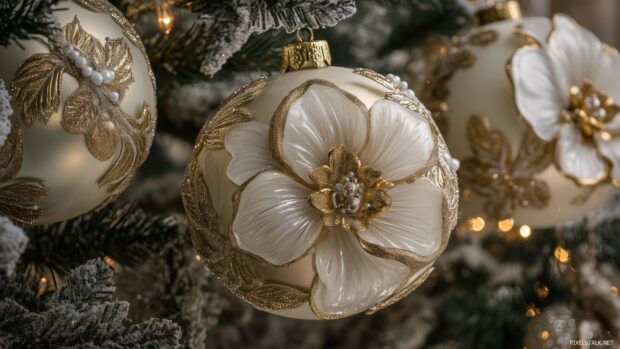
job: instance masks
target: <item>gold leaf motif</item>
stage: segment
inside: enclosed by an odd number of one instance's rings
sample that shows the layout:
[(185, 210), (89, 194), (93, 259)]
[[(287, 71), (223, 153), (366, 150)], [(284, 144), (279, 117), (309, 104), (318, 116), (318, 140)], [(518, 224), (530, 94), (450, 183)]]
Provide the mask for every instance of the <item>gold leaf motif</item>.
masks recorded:
[(23, 156), (23, 132), (19, 125), (13, 125), (9, 134), (0, 150), (0, 183), (7, 181), (17, 175), (21, 167)]
[(11, 131), (4, 144), (0, 149), (0, 216), (5, 216), (12, 220), (15, 224), (22, 226), (33, 224), (42, 214), (36, 203), (41, 200), (47, 195), (47, 191), (45, 187), (39, 180), (28, 178), (14, 178), (18, 174), (21, 167), (23, 156), (23, 131), (19, 125), (13, 125)]
[(309, 299), (309, 294), (291, 287), (280, 285), (268, 285), (266, 286), (261, 286), (245, 294), (247, 300), (261, 308), (263, 308), (278, 311), (287, 309), (296, 308), (302, 305)]
[(551, 164), (553, 148), (550, 144), (543, 142), (530, 132), (524, 135), (519, 151), (514, 162), (511, 153), (511, 147), (500, 130), (492, 130), (486, 121), (477, 116), (472, 116), (469, 120), (467, 126), (467, 136), (474, 156), (462, 161), (459, 173), (463, 185), (482, 197), (486, 200), (484, 205), (485, 211), (492, 219), (500, 220), (512, 217), (515, 209), (519, 207), (534, 208), (542, 208), (548, 205), (550, 198), (550, 191), (546, 182), (534, 178), (535, 175), (543, 171)]
[[(88, 58), (91, 63), (98, 69), (104, 68), (104, 49), (100, 42), (96, 38), (85, 31), (81, 26), (76, 15), (72, 22), (63, 27), (62, 32), (63, 38), (70, 44)], [(62, 53), (58, 52), (56, 54), (60, 57), (62, 57)]]
[(16, 224), (20, 226), (24, 226), (32, 224), (36, 222), (42, 213), (36, 203), (47, 196), (47, 191), (44, 185), (38, 180), (27, 178), (21, 178), (4, 185), (0, 186), (0, 215), (7, 217)]
[(35, 54), (24, 61), (18, 68), (14, 78), (11, 83), (11, 92), (18, 104), (22, 119), (27, 127), (31, 127), (35, 121), (46, 123), (54, 112), (58, 109), (60, 101), (60, 91), (64, 69), (64, 62), (51, 54)]
[(93, 156), (100, 161), (104, 161), (110, 159), (114, 154), (119, 142), (119, 132), (111, 121), (103, 121), (95, 124), (86, 135), (86, 143), (87, 147)]
[(105, 58), (104, 68), (115, 72), (115, 79), (105, 86), (119, 93), (121, 99), (131, 83), (135, 81), (131, 70), (132, 58), (129, 48), (122, 39), (118, 38), (116, 39), (108, 40), (105, 45)]
[(222, 103), (215, 115), (209, 120), (205, 127), (205, 136), (201, 141), (206, 148), (213, 150), (224, 148), (224, 138), (229, 128), (235, 125), (251, 121), (252, 117), (248, 112), (238, 109), (257, 97), (261, 92), (266, 83), (266, 79), (262, 78), (252, 82), (236, 91)]
[(73, 91), (68, 97), (63, 108), (63, 115), (61, 125), (65, 131), (75, 134), (83, 134), (93, 127), (93, 124), (99, 115), (99, 111), (96, 105), (98, 104), (99, 97), (92, 92), (92, 90), (85, 86), (80, 86), (77, 90)]

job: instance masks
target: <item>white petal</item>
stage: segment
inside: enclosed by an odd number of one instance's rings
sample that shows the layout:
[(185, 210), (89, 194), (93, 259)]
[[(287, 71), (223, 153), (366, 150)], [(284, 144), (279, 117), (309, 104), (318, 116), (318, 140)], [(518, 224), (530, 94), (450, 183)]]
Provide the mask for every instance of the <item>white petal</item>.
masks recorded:
[(516, 103), (519, 111), (531, 126), (540, 138), (549, 141), (553, 139), (559, 130), (561, 110), (565, 109), (562, 94), (568, 95), (568, 89), (561, 89), (555, 81), (554, 72), (543, 50), (536, 47), (523, 47), (515, 54), (512, 60), (512, 77), (514, 82)]
[(231, 127), (225, 136), (225, 147), (232, 157), (227, 170), (227, 177), (239, 186), (262, 170), (271, 167), (277, 167), (277, 163), (272, 158), (269, 148), (269, 126), (258, 122), (248, 122)]
[(391, 295), (408, 272), (409, 268), (397, 261), (380, 258), (369, 254), (364, 251), (354, 235), (339, 228), (332, 229), (318, 245), (315, 257), (315, 264), (319, 280), (318, 284), (312, 295), (312, 301), (315, 308), (323, 313), (343, 316), (363, 311)]
[(593, 84), (597, 89), (606, 93), (613, 98), (616, 103), (620, 103), (620, 53), (615, 48), (607, 47), (605, 50), (601, 51), (596, 64), (593, 68), (592, 79)]
[(404, 183), (396, 186), (388, 192), (392, 199), (391, 207), (373, 220), (365, 231), (361, 232), (360, 236), (363, 240), (382, 247), (399, 249), (409, 251), (421, 256), (428, 256), (436, 253), (441, 244), (442, 232), (442, 194), (440, 189), (434, 186), (430, 180), (423, 178), (410, 184)]
[(549, 55), (554, 67), (556, 75), (564, 94), (568, 99), (570, 87), (574, 85), (581, 85), (585, 79), (593, 79), (592, 73), (595, 71), (602, 49), (601, 41), (592, 33), (579, 25), (572, 19), (565, 15), (557, 15), (553, 17), (554, 31), (549, 41), (548, 48)]
[(523, 32), (536, 40), (538, 44), (542, 46), (546, 46), (546, 39), (552, 29), (552, 22), (549, 18), (545, 17), (528, 17), (523, 20)]
[(371, 109), (371, 129), (369, 143), (362, 155), (362, 164), (371, 166), (381, 172), (384, 178), (394, 181), (406, 178), (425, 166), (430, 157), (435, 145), (430, 126), (427, 120), (408, 109), (395, 102), (386, 100), (380, 100), (375, 103)]
[(258, 175), (248, 183), (247, 187), (242, 192), (237, 214), (233, 224), (233, 230), (238, 246), (242, 249), (263, 258), (268, 262), (277, 265), (286, 264), (302, 256), (310, 248), (321, 232), (322, 226), (322, 221), (318, 210), (312, 208), (307, 199), (311, 190), (293, 180), (280, 172), (272, 171), (266, 171)]
[(290, 107), (284, 131), (283, 142), (283, 152), (296, 174), (305, 180), (309, 180), (308, 171), (317, 167), (328, 164), (328, 152), (334, 145), (345, 144), (350, 151), (359, 151), (365, 142), (367, 131), (367, 117), (365, 111), (350, 99), (341, 91), (331, 87), (315, 84), (308, 89), (303, 96), (293, 103)]
[(566, 174), (576, 179), (583, 184), (593, 184), (598, 182), (606, 177), (606, 165), (597, 152), (594, 145), (586, 143), (582, 136), (580, 131), (572, 124), (566, 124), (561, 127), (556, 150), (556, 157), (561, 170)]
[(615, 137), (608, 141), (604, 141), (597, 136), (596, 141), (600, 151), (604, 157), (608, 159), (612, 164), (612, 176), (615, 181), (620, 181), (620, 137)]

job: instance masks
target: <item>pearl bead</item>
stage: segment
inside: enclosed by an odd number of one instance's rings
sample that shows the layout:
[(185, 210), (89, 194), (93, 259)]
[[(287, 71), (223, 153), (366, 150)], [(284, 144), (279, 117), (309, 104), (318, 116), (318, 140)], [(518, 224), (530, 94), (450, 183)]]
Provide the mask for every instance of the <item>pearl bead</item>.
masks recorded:
[(393, 82), (397, 84), (399, 84), (401, 81), (400, 77), (395, 75), (394, 75), (392, 79)]
[(71, 51), (67, 54), (68, 58), (74, 61), (76, 61), (80, 56), (79, 52), (78, 52), (74, 50), (72, 51)]
[(68, 56), (73, 52), (75, 52), (75, 49), (70, 45), (66, 45), (64, 48), (64, 53), (67, 57)]
[(392, 80), (393, 80), (394, 76), (393, 74), (387, 74), (386, 77), (387, 79)]
[(96, 85), (99, 86), (101, 85), (103, 81), (103, 77), (102, 74), (96, 71), (94, 71), (90, 77), (91, 82)]
[(75, 61), (76, 66), (79, 68), (85, 68), (88, 64), (87, 60), (85, 57), (79, 56)]
[(101, 73), (103, 77), (103, 83), (107, 84), (114, 80), (115, 76), (115, 75), (114, 71), (108, 69), (104, 69)]
[(113, 102), (115, 103), (119, 101), (120, 97), (118, 93), (113, 91), (109, 95), (109, 99)]
[(408, 83), (405, 81), (401, 81), (399, 84), (399, 89), (402, 90), (406, 90), (408, 87)]
[(411, 98), (415, 98), (416, 96), (416, 95), (414, 91), (410, 89), (406, 89), (404, 93), (407, 97)]
[(84, 77), (90, 77), (91, 74), (92, 76), (93, 70), (90, 66), (87, 66), (83, 68), (82, 67), (81, 72)]

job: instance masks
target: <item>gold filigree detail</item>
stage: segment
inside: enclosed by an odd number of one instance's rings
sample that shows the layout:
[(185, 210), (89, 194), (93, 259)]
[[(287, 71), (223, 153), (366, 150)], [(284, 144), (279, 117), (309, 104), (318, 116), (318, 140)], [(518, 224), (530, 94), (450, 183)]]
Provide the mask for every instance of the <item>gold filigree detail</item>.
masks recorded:
[(486, 213), (492, 218), (499, 220), (511, 218), (515, 209), (519, 207), (539, 209), (547, 206), (551, 198), (547, 183), (533, 177), (544, 170), (553, 163), (553, 144), (541, 141), (530, 129), (524, 136), (517, 157), (513, 158), (510, 144), (501, 131), (491, 129), (485, 120), (477, 116), (472, 116), (469, 120), (467, 126), (467, 135), (473, 155), (462, 162), (459, 174), (464, 186), (487, 200), (484, 207)]
[(582, 135), (586, 141), (592, 141), (595, 134), (599, 135), (601, 139), (608, 141), (619, 135), (613, 130), (608, 129), (607, 124), (613, 120), (620, 111), (620, 106), (616, 105), (613, 99), (609, 95), (594, 88), (590, 81), (584, 81), (581, 86), (572, 86), (570, 89), (570, 106), (568, 110), (564, 110), (562, 114), (564, 121), (568, 123), (574, 123), (579, 129)]
[(36, 222), (42, 213), (37, 204), (41, 200), (47, 195), (47, 190), (40, 180), (29, 178), (15, 178), (21, 167), (23, 156), (23, 131), (18, 125), (14, 125), (4, 144), (0, 149), (0, 215), (5, 216), (12, 220), (17, 225), (24, 226), (32, 224)]
[[(68, 73), (79, 81), (79, 87), (68, 96), (62, 111), (62, 127), (69, 133), (84, 135), (87, 148), (96, 159), (103, 161), (110, 159), (121, 149), (112, 167), (97, 181), (100, 187), (106, 186), (110, 194), (103, 204), (108, 203), (116, 197), (125, 189), (136, 170), (145, 160), (155, 130), (155, 116), (145, 103), (137, 117), (133, 118), (121, 110), (119, 105), (130, 85), (134, 80), (131, 68), (132, 58), (129, 48), (122, 38), (106, 39), (105, 46), (82, 28), (76, 16), (73, 21), (62, 28), (61, 34), (49, 42), (50, 53), (33, 55), (21, 64), (11, 85), (13, 94), (19, 102), (22, 119), (29, 128), (34, 120), (46, 123), (51, 115), (59, 106), (61, 76), (55, 79), (56, 74)], [(81, 73), (80, 69), (66, 56), (65, 51), (69, 45), (87, 59), (96, 71), (108, 70), (114, 73), (113, 79), (102, 86), (97, 86)], [(110, 94), (116, 94), (117, 102), (111, 99)], [(35, 69), (43, 69), (44, 75)]]
[(376, 82), (390, 90), (394, 90), (394, 91), (398, 89), (398, 85), (393, 81), (378, 73), (373, 70), (365, 68), (355, 68), (353, 71), (354, 74), (358, 74), (365, 77), (370, 79)]
[(207, 123), (204, 130), (205, 135), (201, 138), (200, 143), (208, 149), (213, 150), (222, 149), (224, 146), (224, 140), (226, 133), (231, 127), (241, 123), (252, 121), (252, 116), (246, 111), (239, 109), (244, 105), (256, 98), (262, 92), (267, 80), (266, 78), (261, 78), (244, 86), (236, 91), (221, 104), (216, 113)]

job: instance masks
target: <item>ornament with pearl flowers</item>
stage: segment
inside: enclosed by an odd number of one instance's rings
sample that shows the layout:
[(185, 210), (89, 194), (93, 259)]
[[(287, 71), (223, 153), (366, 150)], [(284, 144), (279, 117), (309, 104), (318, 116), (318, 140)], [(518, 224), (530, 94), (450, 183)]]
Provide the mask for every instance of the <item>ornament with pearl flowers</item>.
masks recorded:
[[(580, 185), (593, 186), (610, 179), (615, 186), (620, 186), (620, 108), (616, 103), (620, 98), (620, 54), (616, 49), (604, 44), (592, 33), (565, 15), (557, 15), (545, 25), (530, 26), (526, 23), (518, 32), (527, 39), (528, 44), (516, 52), (507, 68), (513, 80), (516, 104), (521, 115), (540, 139), (549, 142), (555, 142), (555, 153), (556, 165), (560, 171)], [(550, 29), (551, 33), (546, 40), (540, 35)]]

